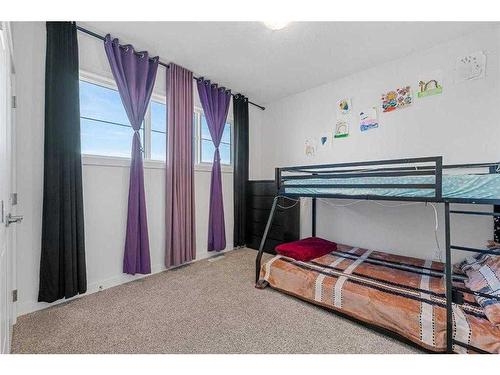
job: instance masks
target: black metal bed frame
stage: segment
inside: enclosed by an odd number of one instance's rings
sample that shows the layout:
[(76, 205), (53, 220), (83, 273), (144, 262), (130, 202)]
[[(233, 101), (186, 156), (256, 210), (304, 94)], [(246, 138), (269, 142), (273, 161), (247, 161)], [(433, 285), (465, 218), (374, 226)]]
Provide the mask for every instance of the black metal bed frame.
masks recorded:
[[(275, 169), (275, 178), (278, 189), (278, 194), (274, 199), (273, 203), (260, 245), (256, 260), (256, 283), (258, 283), (264, 246), (271, 226), (278, 203), (278, 197), (287, 197), (296, 199), (305, 198), (312, 198), (312, 235), (316, 236), (316, 219), (317, 213), (316, 198), (327, 198), (361, 200), (377, 200), (431, 202), (443, 203), (445, 211), (445, 236), (446, 316), (446, 353), (453, 353), (453, 345), (457, 345), (479, 353), (488, 353), (481, 349), (453, 339), (453, 331), (452, 308), (453, 304), (463, 304), (463, 293), (478, 295), (472, 291), (454, 287), (452, 283), (452, 272), (451, 251), (455, 250), (500, 255), (497, 251), (459, 246), (451, 243), (450, 222), (451, 214), (500, 216), (500, 213), (450, 209), (451, 203), (471, 204), (500, 205), (500, 199), (483, 199), (453, 198), (443, 197), (442, 182), (443, 170), (456, 170), (488, 168), (488, 174), (495, 173), (500, 173), (500, 162), (465, 164), (444, 165), (442, 156), (436, 157), (427, 157), (329, 164), (296, 166)], [(411, 189), (424, 189), (433, 191), (432, 195), (417, 197), (388, 196), (371, 194), (361, 195), (349, 195), (329, 193), (287, 193), (286, 188), (321, 188), (336, 189), (350, 188), (369, 189), (378, 188)], [(348, 184), (297, 184), (285, 183), (285, 181), (302, 180), (325, 178), (332, 179), (339, 178), (343, 179), (365, 177), (400, 177), (403, 176), (434, 176), (434, 183), (400, 184), (362, 184), (358, 183)], [(481, 293), (482, 296), (499, 299), (495, 296)], [(357, 321), (365, 325), (362, 321), (351, 317), (351, 320)], [(401, 339), (400, 335), (394, 333), (393, 337)]]

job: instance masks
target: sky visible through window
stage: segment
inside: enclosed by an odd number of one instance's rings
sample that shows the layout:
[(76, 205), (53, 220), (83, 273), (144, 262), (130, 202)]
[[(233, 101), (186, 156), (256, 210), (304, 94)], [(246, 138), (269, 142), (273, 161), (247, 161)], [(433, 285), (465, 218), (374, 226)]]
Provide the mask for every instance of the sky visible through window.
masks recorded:
[[(133, 132), (122, 103), (118, 92), (114, 90), (83, 81), (80, 81), (80, 105), (81, 127), (81, 152), (85, 154), (109, 156), (127, 157), (131, 157), (131, 149)], [(144, 135), (142, 130), (141, 138)]]
[[(133, 132), (119, 95), (118, 91), (103, 86), (80, 80), (80, 106), (81, 128), (81, 150), (82, 154), (130, 158)], [(150, 146), (150, 159), (164, 161), (166, 160), (166, 136), (167, 110), (165, 104), (151, 100), (150, 105), (150, 119), (151, 125)], [(212, 163), (215, 149), (209, 131), (205, 116), (201, 114), (200, 121), (201, 129), (201, 137), (199, 147), (201, 163)], [(222, 164), (231, 165), (231, 124), (226, 123), (219, 149)], [(144, 123), (141, 129), (141, 141), (144, 147)], [(193, 115), (195, 121), (197, 116)]]
[[(205, 116), (202, 113), (201, 118), (201, 162), (206, 163), (212, 163), (214, 155), (215, 149), (209, 131)], [(231, 125), (228, 123), (226, 123), (220, 145), (219, 146), (219, 151), (221, 159), (221, 164), (230, 165), (231, 163)]]
[(166, 105), (151, 100), (151, 159), (155, 160), (159, 160), (166, 161), (166, 117), (167, 116), (166, 109)]

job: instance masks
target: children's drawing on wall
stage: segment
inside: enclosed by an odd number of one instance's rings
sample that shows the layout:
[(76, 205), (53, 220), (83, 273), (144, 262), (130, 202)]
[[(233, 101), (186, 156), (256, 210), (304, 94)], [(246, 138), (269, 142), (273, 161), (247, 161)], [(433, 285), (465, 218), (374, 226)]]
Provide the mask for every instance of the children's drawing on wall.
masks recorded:
[(342, 99), (337, 102), (337, 110), (339, 114), (346, 115), (350, 113), (351, 107), (351, 99), (349, 98), (346, 98)]
[(305, 155), (308, 157), (314, 157), (316, 152), (316, 146), (315, 142), (311, 139), (306, 139), (305, 144)]
[(337, 116), (333, 138), (346, 138), (349, 134), (349, 123), (351, 115), (350, 115), (352, 107), (352, 103), (350, 98), (343, 98), (337, 102)]
[(421, 98), (428, 96), (437, 95), (442, 93), (442, 87), (438, 82), (437, 80), (433, 79), (432, 80), (425, 82), (427, 81), (419, 81), (419, 91), (417, 94), (418, 97)]
[(416, 97), (420, 98), (441, 94), (443, 90), (442, 83), (442, 76), (441, 72), (435, 72), (427, 75), (422, 75), (422, 79), (418, 82), (419, 89)]
[(457, 58), (456, 65), (456, 81), (460, 82), (482, 78), (484, 78), (485, 74), (486, 64), (486, 55), (481, 51), (473, 53)]
[(404, 87), (395, 89), (388, 92), (382, 95), (382, 106), (383, 112), (389, 112), (406, 107), (412, 104), (412, 95), (410, 86), (406, 86)]
[(325, 132), (320, 135), (318, 145), (318, 151), (326, 151), (328, 148), (332, 146), (332, 135)]
[(374, 129), (379, 127), (378, 114), (377, 107), (371, 107), (359, 113), (360, 119), (360, 131), (363, 132), (368, 131), (366, 130)]
[(340, 118), (342, 119), (337, 119), (337, 121), (335, 127), (334, 138), (344, 138), (348, 136), (349, 134), (349, 124), (346, 118)]

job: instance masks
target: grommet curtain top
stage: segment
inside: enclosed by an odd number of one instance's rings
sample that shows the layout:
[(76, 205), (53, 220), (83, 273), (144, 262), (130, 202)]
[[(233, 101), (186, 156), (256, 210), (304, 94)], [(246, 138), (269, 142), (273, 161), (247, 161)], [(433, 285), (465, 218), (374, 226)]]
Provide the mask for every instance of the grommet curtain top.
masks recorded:
[(127, 53), (128, 52), (133, 53), (141, 58), (147, 58), (151, 60), (153, 62), (159, 62), (159, 56), (149, 57), (149, 53), (146, 51), (136, 51), (132, 45), (131, 44), (127, 44), (121, 45), (118, 38), (112, 38), (110, 34), (106, 34), (104, 42), (106, 44), (111, 43), (115, 45), (119, 46), (119, 48), (123, 50)]
[(219, 87), (217, 83), (211, 83), (211, 81), (206, 79), (203, 78), (205, 77), (199, 77), (196, 82), (204, 84), (205, 86), (209, 86), (214, 89), (216, 89), (220, 92), (225, 92), (226, 95), (231, 95), (231, 90), (224, 87), (223, 86)]
[(241, 100), (245, 101), (243, 102), (248, 102), (248, 98), (241, 94), (235, 94), (234, 97), (234, 99)]

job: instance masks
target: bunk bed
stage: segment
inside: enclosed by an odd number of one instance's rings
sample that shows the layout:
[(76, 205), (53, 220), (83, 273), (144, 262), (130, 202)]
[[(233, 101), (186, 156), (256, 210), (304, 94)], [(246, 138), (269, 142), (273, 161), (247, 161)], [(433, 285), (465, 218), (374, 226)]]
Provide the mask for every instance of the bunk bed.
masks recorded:
[[(456, 250), (492, 257), (500, 255), (499, 250), (467, 247), (451, 243), (450, 222), (452, 215), (477, 215), (500, 216), (496, 211), (481, 211), (466, 209), (451, 209), (450, 205), (456, 203), (470, 205), (500, 205), (500, 162), (450, 165), (443, 165), (442, 157), (415, 158), (276, 168), (275, 175), (278, 190), (269, 215), (256, 259), (256, 287), (261, 288), (268, 286), (328, 309), (333, 312), (431, 352), (464, 353), (500, 353), (500, 325), (490, 322), (484, 309), (477, 302), (477, 297), (500, 301), (498, 292), (490, 294), (466, 287), (466, 276), (452, 266), (451, 253)], [(427, 202), (444, 204), (445, 259), (444, 263), (340, 245), (328, 254), (309, 261), (300, 261), (278, 254), (262, 265), (263, 250), (279, 199), (299, 200), (303, 198), (312, 198), (312, 236), (316, 237), (317, 199), (322, 198)]]

